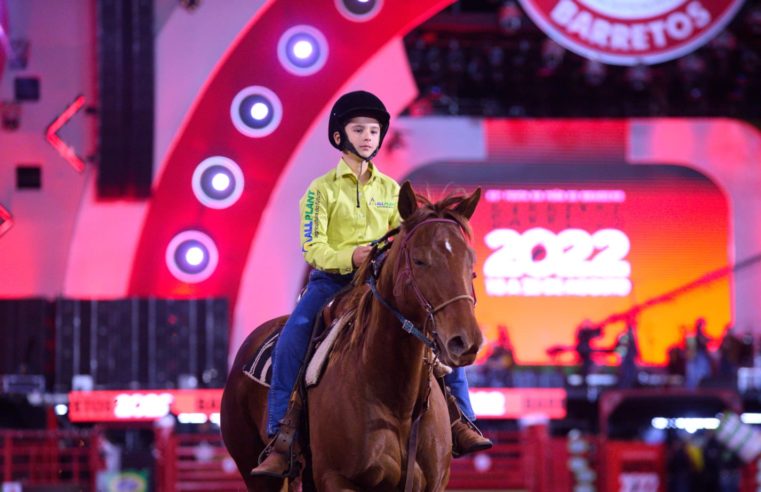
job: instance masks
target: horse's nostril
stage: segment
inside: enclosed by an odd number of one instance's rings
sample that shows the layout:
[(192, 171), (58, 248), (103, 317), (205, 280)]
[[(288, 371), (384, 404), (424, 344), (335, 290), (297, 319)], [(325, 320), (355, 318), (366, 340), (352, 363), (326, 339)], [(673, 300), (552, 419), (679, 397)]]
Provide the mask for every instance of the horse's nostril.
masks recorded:
[(452, 354), (458, 356), (462, 354), (465, 351), (466, 345), (461, 336), (456, 336), (449, 339), (447, 343), (447, 350)]

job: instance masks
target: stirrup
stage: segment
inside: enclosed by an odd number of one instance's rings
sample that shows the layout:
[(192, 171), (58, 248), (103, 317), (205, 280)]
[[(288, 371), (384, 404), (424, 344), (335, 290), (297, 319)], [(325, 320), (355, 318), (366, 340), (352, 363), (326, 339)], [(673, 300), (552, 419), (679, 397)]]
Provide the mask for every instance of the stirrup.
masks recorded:
[(281, 475), (264, 471), (260, 474), (282, 478), (293, 478), (297, 476), (301, 473), (301, 463), (296, 436), (298, 431), (302, 406), (300, 395), (295, 388), (290, 395), (289, 403), (284, 416), (279, 422), (279, 427), (277, 431), (259, 455), (257, 469), (267, 458), (271, 453), (275, 452), (282, 456), (286, 462), (287, 467)]
[[(474, 431), (482, 437), (485, 437), (482, 432), (476, 425), (474, 421), (469, 418), (463, 413), (461, 413), (460, 418), (460, 420), (464, 422), (470, 429)], [(454, 426), (454, 422), (453, 421), (452, 426)]]
[[(299, 476), (302, 470), (302, 463), (299, 457), (299, 453), (294, 449), (295, 443), (285, 446), (283, 441), (277, 442), (280, 435), (278, 432), (270, 441), (260, 454), (257, 461), (258, 465), (249, 473), (253, 476), (266, 476), (276, 478), (284, 478), (293, 479)], [(259, 466), (275, 453), (283, 457), (285, 464), (285, 469), (281, 472), (268, 471), (254, 472)]]

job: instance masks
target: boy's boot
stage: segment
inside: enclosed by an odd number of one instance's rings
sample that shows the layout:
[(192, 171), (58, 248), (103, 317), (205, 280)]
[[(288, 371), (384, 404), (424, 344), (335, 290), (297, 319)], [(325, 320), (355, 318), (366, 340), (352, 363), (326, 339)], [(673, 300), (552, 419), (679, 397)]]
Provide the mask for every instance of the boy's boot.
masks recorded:
[(455, 397), (447, 390), (446, 397), (449, 411), (452, 430), (452, 454), (455, 459), (466, 454), (485, 450), (490, 448), (494, 445), (491, 440), (483, 436), (479, 429), (462, 413), (457, 404)]
[(250, 475), (255, 476), (265, 476), (277, 478), (293, 478), (300, 473), (301, 464), (298, 454), (295, 449), (296, 444), (295, 439), (300, 420), (302, 405), (298, 392), (295, 392), (290, 401), (285, 417), (280, 422), (280, 429), (260, 455), (258, 466), (251, 470)]

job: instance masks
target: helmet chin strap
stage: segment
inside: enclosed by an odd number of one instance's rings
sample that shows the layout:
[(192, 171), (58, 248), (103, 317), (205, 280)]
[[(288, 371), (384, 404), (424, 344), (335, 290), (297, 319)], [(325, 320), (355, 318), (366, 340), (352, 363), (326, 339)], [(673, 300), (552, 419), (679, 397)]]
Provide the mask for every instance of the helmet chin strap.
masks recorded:
[(346, 137), (345, 133), (342, 131), (340, 135), (342, 144), (342, 148), (358, 157), (361, 160), (367, 162), (371, 161), (377, 154), (379, 150), (379, 146), (375, 149), (371, 155), (367, 157), (363, 157), (356, 149), (350, 141)]
[(366, 158), (359, 154), (359, 153), (351, 142), (346, 138), (342, 138), (346, 136), (344, 132), (341, 132), (340, 135), (342, 144), (341, 146), (344, 151), (351, 153), (358, 157), (360, 160), (360, 168), (357, 176), (356, 185), (356, 207), (361, 208), (360, 199), (359, 183), (364, 170), (364, 166), (376, 155), (379, 150), (379, 146), (370, 156)]
[(380, 144), (376, 147), (372, 154), (367, 157), (362, 157), (353, 144), (349, 141), (349, 137), (347, 136), (345, 131), (339, 129), (338, 136), (339, 140), (341, 143), (341, 148), (346, 151), (350, 152), (356, 156), (361, 160), (366, 162), (370, 162), (378, 153), (380, 149)]

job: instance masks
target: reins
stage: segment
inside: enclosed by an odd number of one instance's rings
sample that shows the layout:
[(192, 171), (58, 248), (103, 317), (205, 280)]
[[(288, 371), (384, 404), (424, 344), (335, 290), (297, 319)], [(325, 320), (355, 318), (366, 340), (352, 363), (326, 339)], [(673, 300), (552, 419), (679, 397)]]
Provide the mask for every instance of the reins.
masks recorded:
[(380, 303), (384, 307), (393, 314), (396, 319), (401, 323), (401, 328), (406, 332), (412, 335), (418, 339), (431, 349), (438, 355), (439, 349), (434, 340), (426, 336), (420, 329), (416, 327), (414, 323), (405, 317), (382, 297), (377, 289), (376, 280), (373, 276), (370, 276), (367, 281), (374, 296)]
[(428, 373), (421, 381), (421, 386), (418, 393), (425, 393), (424, 398), (417, 400), (412, 415), (413, 420), (411, 426), (407, 452), (407, 461), (405, 469), (405, 483), (404, 492), (411, 492), (414, 485), (414, 465), (416, 461), (416, 456), (420, 425), (423, 416), (429, 407), (429, 400), (431, 392), (430, 379), (433, 370), (434, 360), (429, 363), (424, 357), (424, 364), (428, 363), (429, 368)]
[(382, 306), (388, 310), (400, 323), (403, 330), (414, 336), (437, 354), (438, 354), (438, 348), (434, 340), (427, 337), (422, 330), (416, 327), (414, 323), (408, 319), (382, 297), (377, 288), (377, 280), (380, 274), (381, 267), (385, 261), (388, 251), (393, 244), (391, 239), (402, 230), (398, 227), (389, 231), (382, 237), (370, 243), (373, 248), (371, 264), (372, 269), (368, 277), (366, 282), (369, 286), (374, 296)]

